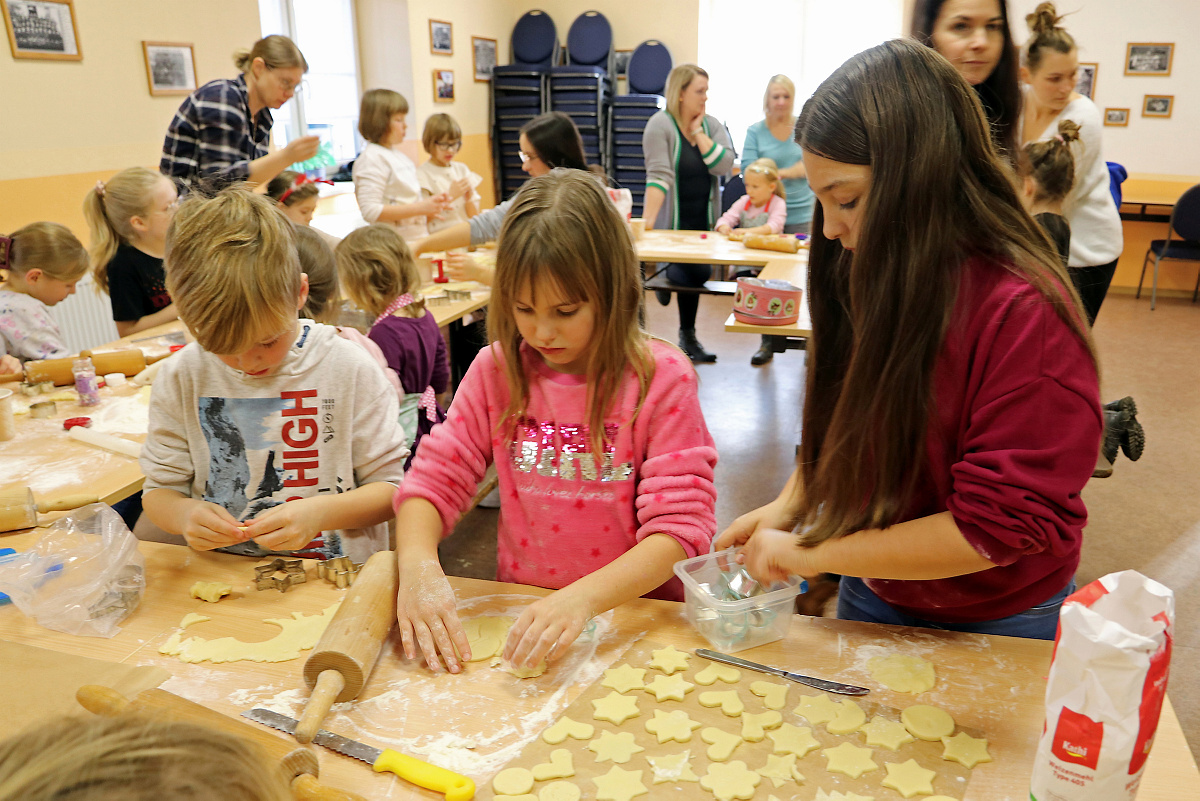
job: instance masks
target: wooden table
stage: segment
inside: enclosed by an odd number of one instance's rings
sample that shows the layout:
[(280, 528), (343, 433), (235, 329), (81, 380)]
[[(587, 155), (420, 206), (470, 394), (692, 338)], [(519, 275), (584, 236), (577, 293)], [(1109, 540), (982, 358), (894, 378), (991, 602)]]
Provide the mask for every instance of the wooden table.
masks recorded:
[[(747, 248), (739, 242), (732, 242), (716, 232), (653, 230), (646, 232), (642, 240), (636, 243), (636, 250), (639, 260), (645, 262), (671, 262), (728, 265), (760, 268), (759, 277), (765, 279), (782, 279), (802, 288), (806, 287), (808, 250), (804, 248), (794, 254)], [(796, 323), (785, 326), (763, 326), (738, 322), (731, 313), (725, 322), (725, 330), (731, 332), (799, 337), (811, 337), (811, 323), (806, 296)]]
[[(596, 641), (576, 643), (566, 657), (541, 679), (520, 681), (478, 662), (460, 676), (436, 675), (403, 659), (393, 638), (357, 703), (328, 717), (325, 727), (378, 746), (390, 746), (472, 775), (482, 785), (607, 668), (639, 639), (690, 649), (707, 645), (684, 620), (680, 604), (638, 599), (600, 617)], [(340, 591), (314, 578), (286, 593), (252, 590), (253, 560), (223, 554), (192, 552), (175, 546), (141, 543), (147, 566), (147, 591), (141, 605), (112, 639), (75, 637), (43, 629), (12, 607), (0, 607), (0, 638), (108, 661), (162, 666), (174, 675), (162, 687), (234, 717), (249, 707), (267, 705), (296, 717), (308, 695), (300, 676), (304, 659), (280, 663), (232, 663), (205, 667), (184, 664), (157, 651), (186, 613), (199, 612), (214, 618), (187, 630), (191, 635), (263, 640), (275, 630), (259, 621), (292, 612), (317, 613), (342, 596)], [(1044, 681), (1051, 654), (1050, 642), (912, 629), (796, 616), (785, 640), (743, 652), (745, 657), (851, 683), (872, 684), (864, 671), (865, 657), (881, 648), (922, 654), (937, 665), (941, 686), (920, 699), (945, 707), (961, 725), (985, 732), (997, 761), (977, 767), (963, 797), (968, 800), (1027, 799), (1029, 776), (1042, 721)], [(1165, 707), (1138, 800), (1194, 799), (1200, 778), (1169, 701)], [(375, 798), (409, 799), (437, 797), (320, 748), (322, 781)], [(461, 615), (513, 614), (546, 590), (467, 579), (450, 579), (459, 596)], [(195, 580), (223, 580), (235, 585), (234, 595), (215, 606), (188, 597), (188, 589)], [(876, 690), (868, 698), (898, 709), (913, 703), (912, 697)], [(36, 531), (0, 538), (0, 543), (20, 550), (32, 544)], [(711, 798), (695, 785), (684, 785), (679, 798)], [(797, 798), (811, 799), (817, 783), (804, 783)], [(669, 785), (660, 785), (646, 798), (659, 798)], [(761, 785), (755, 797), (762, 801), (769, 792)]]

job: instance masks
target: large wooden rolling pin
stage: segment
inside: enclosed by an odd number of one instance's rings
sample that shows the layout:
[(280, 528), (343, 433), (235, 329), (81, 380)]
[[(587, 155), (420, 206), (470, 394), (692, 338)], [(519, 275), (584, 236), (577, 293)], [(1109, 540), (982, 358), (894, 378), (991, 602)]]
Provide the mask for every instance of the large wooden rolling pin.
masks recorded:
[(794, 236), (758, 234), (749, 234), (744, 237), (743, 244), (746, 248), (759, 249), (790, 253), (796, 253), (800, 248), (801, 242)]
[(298, 746), (265, 730), (237, 720), (159, 688), (145, 690), (130, 700), (110, 688), (98, 685), (86, 685), (79, 688), (75, 697), (84, 708), (96, 714), (111, 717), (130, 711), (158, 714), (167, 718), (207, 726), (253, 743), (260, 747), (290, 782), (294, 798), (306, 801), (367, 801), (361, 796), (321, 785), (316, 779), (319, 769), (316, 753), (309, 748)]
[[(135, 376), (147, 367), (143, 351), (134, 348), (94, 354), (90, 355), (97, 377), (112, 373), (122, 373), (128, 376)], [(24, 379), (31, 383), (51, 381), (57, 386), (74, 385), (74, 376), (72, 370), (75, 357), (29, 361), (24, 364)], [(86, 350), (82, 355), (89, 355)]]
[(295, 735), (297, 742), (308, 743), (312, 741), (333, 704), (355, 699), (361, 691), (378, 658), (384, 642), (396, 619), (397, 573), (394, 552), (384, 551), (373, 554), (361, 569), (338, 610), (305, 663), (303, 674), (306, 682), (313, 691), (296, 727)]

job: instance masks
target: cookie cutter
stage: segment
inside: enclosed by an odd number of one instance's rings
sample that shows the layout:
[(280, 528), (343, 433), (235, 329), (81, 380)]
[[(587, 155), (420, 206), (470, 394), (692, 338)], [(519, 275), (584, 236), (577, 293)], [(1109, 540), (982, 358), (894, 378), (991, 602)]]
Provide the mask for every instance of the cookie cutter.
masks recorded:
[(362, 567), (362, 564), (352, 562), (349, 557), (343, 556), (317, 563), (317, 576), (334, 585), (339, 589), (348, 587), (352, 585)]
[(19, 387), (21, 394), (28, 396), (35, 396), (41, 392), (40, 386), (36, 383), (22, 382)]
[(277, 589), (281, 592), (285, 592), (293, 586), (307, 581), (307, 576), (301, 559), (290, 559), (276, 558), (272, 562), (254, 568), (256, 590)]
[(57, 412), (57, 406), (55, 401), (49, 400), (30, 404), (29, 411), (31, 417), (37, 419), (43, 419), (53, 417)]
[(468, 290), (463, 290), (447, 289), (445, 295), (450, 303), (454, 302), (469, 301), (472, 299), (472, 293)]
[(447, 294), (435, 295), (425, 297), (427, 307), (428, 306), (436, 306), (438, 307), (450, 305), (451, 301)]

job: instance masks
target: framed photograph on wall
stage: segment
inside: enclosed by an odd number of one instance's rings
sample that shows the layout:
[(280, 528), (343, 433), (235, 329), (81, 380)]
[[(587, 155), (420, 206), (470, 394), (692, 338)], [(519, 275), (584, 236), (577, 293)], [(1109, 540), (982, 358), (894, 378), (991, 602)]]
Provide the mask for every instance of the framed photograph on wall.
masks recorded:
[(449, 103), (454, 102), (455, 98), (454, 89), (454, 72), (451, 70), (433, 70), (434, 97), (434, 102), (443, 103)]
[(431, 54), (453, 55), (452, 35), (452, 22), (429, 19), (431, 50)]
[(1173, 110), (1173, 95), (1146, 95), (1144, 98), (1142, 115), (1144, 117), (1170, 118)]
[(143, 41), (142, 45), (150, 94), (154, 96), (175, 95), (188, 95), (197, 88), (193, 45), (189, 43), (155, 42)]
[(1075, 90), (1078, 93), (1093, 100), (1095, 99), (1095, 90), (1098, 67), (1098, 63), (1088, 63), (1080, 62), (1078, 65), (1077, 80)]
[(1127, 126), (1129, 121), (1130, 109), (1126, 108), (1105, 108), (1104, 115), (1104, 126), (1120, 127)]
[(3, 0), (2, 7), (10, 45), (15, 59), (83, 60), (79, 42), (73, 0)]
[(633, 51), (631, 50), (614, 50), (614, 73), (618, 79), (626, 78), (630, 59)]
[(1128, 43), (1124, 75), (1136, 76), (1170, 76), (1173, 57), (1174, 43)]
[(486, 82), (492, 79), (493, 70), (496, 65), (497, 57), (497, 43), (495, 39), (483, 37), (471, 36), (472, 46), (474, 81), (479, 82)]

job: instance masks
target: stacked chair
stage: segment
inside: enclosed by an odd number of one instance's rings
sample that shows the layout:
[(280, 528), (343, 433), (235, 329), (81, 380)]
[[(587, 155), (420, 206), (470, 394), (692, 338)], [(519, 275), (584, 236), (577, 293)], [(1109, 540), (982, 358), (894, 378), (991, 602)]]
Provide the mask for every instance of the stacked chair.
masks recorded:
[(610, 175), (618, 185), (630, 189), (633, 196), (633, 216), (641, 216), (644, 199), (646, 176), (642, 140), (644, 129), (649, 119), (665, 105), (664, 91), (667, 78), (673, 66), (671, 54), (665, 45), (655, 39), (640, 43), (631, 56), (627, 70), (627, 80), (630, 94), (615, 96), (611, 103), (609, 140), (612, 148)]
[(494, 67), (492, 83), (493, 101), (493, 150), (498, 198), (505, 199), (512, 195), (527, 178), (521, 167), (519, 152), (519, 132), (523, 125), (548, 109), (548, 76), (561, 57), (555, 24), (548, 14), (537, 9), (526, 13), (518, 20), (511, 37), (512, 64)]
[(613, 36), (611, 26), (604, 15), (596, 11), (586, 11), (574, 20), (568, 32), (566, 52), (567, 64), (551, 68), (549, 75), (549, 91), (550, 109), (569, 115), (580, 131), (586, 161), (590, 164), (600, 164), (606, 171), (610, 163), (610, 151), (608, 145), (607, 110), (612, 91)]

